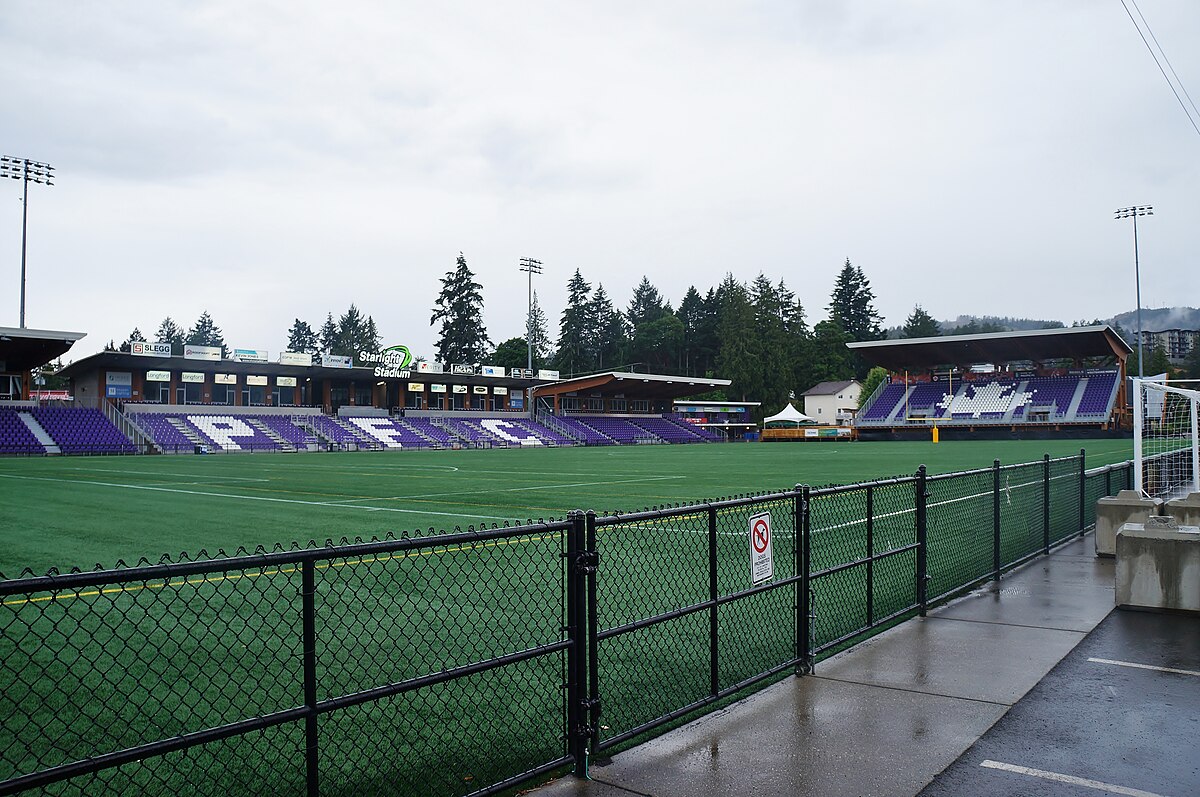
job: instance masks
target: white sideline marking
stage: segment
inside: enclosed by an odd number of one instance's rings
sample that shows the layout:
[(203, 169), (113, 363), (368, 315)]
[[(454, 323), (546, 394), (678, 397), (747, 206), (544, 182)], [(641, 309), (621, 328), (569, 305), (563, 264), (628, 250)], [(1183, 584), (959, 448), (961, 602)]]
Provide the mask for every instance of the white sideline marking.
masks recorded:
[(1183, 669), (1156, 666), (1138, 663), (1090, 657), (1086, 660), (1090, 662), (1132, 668), (1143, 669), (1161, 672), (1194, 676), (1200, 677), (1200, 671), (1187, 670)]
[(271, 502), (317, 506), (344, 509), (357, 509), (374, 512), (379, 511), (411, 514), (456, 517), (490, 520), (512, 520), (512, 517), (442, 512), (426, 510), (365, 506), (334, 502), (311, 501), (260, 496), (247, 496), (195, 490), (185, 490), (155, 486), (100, 482), (96, 481), (61, 479), (46, 477), (21, 476), (0, 473), (0, 478), (65, 483), (75, 485), (89, 485), (194, 495), (241, 500)]
[(238, 477), (209, 474), (190, 474), (167, 472), (130, 471), (111, 469), (76, 467), (70, 469), (78, 472), (89, 473), (107, 473), (180, 477), (201, 480), (193, 483), (227, 481), (269, 482), (271, 479), (261, 478)]
[(494, 493), (557, 489), (573, 487), (602, 486), (663, 480), (684, 479), (686, 476), (652, 476), (633, 479), (593, 482), (543, 485), (491, 490), (471, 490), (450, 492), (421, 494), (348, 500), (379, 501), (389, 500), (422, 499), (468, 495), (476, 495), (482, 492)]
[(979, 766), (1040, 778), (1046, 780), (1084, 787), (1128, 797), (1165, 797), (1160, 794), (1063, 774), (989, 760), (985, 760)]

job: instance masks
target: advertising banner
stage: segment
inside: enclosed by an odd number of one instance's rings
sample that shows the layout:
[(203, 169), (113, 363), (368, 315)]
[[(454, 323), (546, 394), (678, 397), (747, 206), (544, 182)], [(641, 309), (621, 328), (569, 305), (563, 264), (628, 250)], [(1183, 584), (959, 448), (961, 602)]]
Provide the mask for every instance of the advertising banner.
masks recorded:
[(264, 350), (235, 348), (229, 358), (234, 361), (253, 363), (268, 363), (268, 352)]
[(459, 385), (457, 384), (452, 386), (452, 392), (456, 394), (464, 394), (468, 392), (468, 387), (465, 385)]
[(455, 364), (451, 366), (451, 373), (461, 375), (471, 375), (475, 374), (475, 368), (473, 365), (465, 364)]
[(429, 386), (430, 392), (437, 393), (446, 393), (447, 389), (445, 384), (430, 384)]
[(235, 374), (214, 374), (214, 384), (221, 385), (237, 385), (237, 378)]
[(331, 368), (344, 368), (348, 369), (352, 367), (352, 357), (340, 355), (323, 354), (321, 357), (321, 366)]
[(508, 388), (506, 387), (498, 386), (493, 388), (493, 394), (498, 396), (501, 395), (508, 395)]
[(472, 386), (472, 393), (478, 395), (484, 395), (488, 394), (488, 388), (485, 386)]
[(131, 353), (140, 356), (149, 356), (170, 357), (172, 352), (172, 347), (170, 343), (147, 342), (143, 341), (131, 342)]
[(410, 392), (425, 392), (425, 384), (423, 383), (409, 382), (407, 385), (407, 390)]
[(132, 375), (130, 372), (106, 372), (106, 383), (105, 396), (111, 398), (130, 398), (132, 395), (131, 391)]
[(222, 351), (220, 347), (193, 345), (195, 344), (188, 344), (184, 346), (184, 357), (188, 359), (212, 361), (220, 361), (222, 357)]
[(556, 381), (560, 379), (560, 372), (557, 370), (537, 370), (537, 379), (550, 380)]
[(443, 373), (443, 367), (441, 363), (430, 362), (426, 361), (422, 361), (417, 363), (416, 371), (423, 373)]
[(278, 362), (282, 365), (292, 365), (308, 367), (312, 366), (313, 362), (313, 357), (311, 353), (302, 353), (285, 351), (280, 353)]
[(505, 370), (503, 367), (491, 365), (483, 365), (481, 368), (481, 375), (491, 377), (505, 377)]
[(171, 378), (171, 374), (170, 371), (153, 370), (148, 370), (145, 377), (145, 381), (150, 382), (170, 382)]
[(288, 387), (293, 388), (297, 386), (297, 381), (296, 377), (284, 376), (278, 376), (276, 379), (276, 383), (278, 387)]
[(509, 407), (513, 409), (523, 409), (523, 396), (515, 393), (514, 393), (509, 396)]
[(521, 378), (530, 379), (534, 378), (534, 371), (529, 369), (519, 368), (511, 368), (510, 374), (512, 378)]
[(181, 372), (181, 381), (184, 383), (203, 383), (205, 380), (205, 376), (203, 373), (187, 372)]
[(268, 378), (264, 375), (246, 375), (246, 384), (249, 386), (266, 386), (268, 383)]

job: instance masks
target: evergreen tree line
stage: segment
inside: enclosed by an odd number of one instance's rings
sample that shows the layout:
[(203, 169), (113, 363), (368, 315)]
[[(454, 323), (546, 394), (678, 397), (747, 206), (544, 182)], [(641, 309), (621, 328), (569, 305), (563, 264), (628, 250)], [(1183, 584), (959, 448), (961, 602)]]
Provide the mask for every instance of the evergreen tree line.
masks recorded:
[(129, 352), (134, 342), (146, 342), (171, 343), (173, 356), (181, 355), (185, 345), (194, 345), (220, 347), (223, 357), (227, 355), (228, 351), (221, 329), (217, 326), (208, 312), (204, 311), (193, 326), (186, 330), (178, 325), (169, 315), (160, 324), (152, 339), (147, 339), (138, 327), (134, 328), (124, 342), (117, 346), (110, 340), (106, 349)]
[(691, 285), (676, 307), (644, 276), (624, 309), (618, 309), (602, 282), (592, 283), (577, 269), (567, 282), (567, 303), (559, 317), (557, 342), (550, 342), (547, 319), (535, 297), (525, 323), (529, 334), (511, 337), (493, 347), (484, 327), (481, 287), (460, 253), (455, 268), (444, 277), (430, 323), (441, 323), (436, 356), (442, 363), (487, 363), (511, 368), (524, 367), (531, 360), (527, 337), (533, 341), (532, 367), (557, 369), (564, 377), (610, 370), (630, 370), (674, 375), (729, 378), (733, 384), (720, 395), (737, 400), (759, 400), (772, 409), (818, 381), (865, 377), (866, 364), (845, 347), (848, 342), (883, 338), (872, 286), (861, 269), (847, 259), (839, 274), (827, 308), (829, 319), (810, 327), (802, 301), (784, 280), (773, 281), (764, 274), (745, 284), (729, 273), (720, 284), (703, 291)]

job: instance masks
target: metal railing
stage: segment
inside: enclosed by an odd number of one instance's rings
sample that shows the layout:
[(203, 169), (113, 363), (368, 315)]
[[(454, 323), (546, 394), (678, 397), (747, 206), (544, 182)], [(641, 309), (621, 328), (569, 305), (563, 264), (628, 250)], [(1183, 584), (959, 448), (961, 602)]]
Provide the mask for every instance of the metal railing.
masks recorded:
[[(574, 511), (563, 521), (249, 553), (218, 559), (167, 561), (126, 569), (24, 577), (0, 582), (0, 795), (47, 787), (94, 793), (181, 792), (226, 797), (270, 790), (292, 794), (492, 794), (566, 767), (585, 775), (589, 756), (625, 746), (756, 685), (813, 669), (816, 661), (1066, 542), (1093, 522), (1094, 501), (1132, 484), (1131, 463), (1087, 471), (1081, 456), (935, 476), (926, 474), (845, 486), (791, 490), (613, 515)], [(764, 575), (760, 547), (770, 552), (770, 572)]]

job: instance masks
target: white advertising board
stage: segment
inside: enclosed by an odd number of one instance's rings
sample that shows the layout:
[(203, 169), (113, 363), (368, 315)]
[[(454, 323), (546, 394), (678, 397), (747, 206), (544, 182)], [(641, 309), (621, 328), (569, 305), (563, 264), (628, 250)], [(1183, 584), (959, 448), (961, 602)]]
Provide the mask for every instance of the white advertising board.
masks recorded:
[(279, 358), (279, 364), (284, 365), (292, 365), (308, 367), (312, 366), (313, 362), (313, 358), (311, 353), (302, 353), (285, 351), (280, 353)]
[(221, 361), (222, 351), (220, 347), (193, 345), (195, 344), (188, 344), (184, 346), (184, 357), (187, 359), (211, 361)]
[(140, 356), (148, 356), (171, 357), (172, 347), (170, 343), (166, 343), (139, 341), (131, 342), (131, 353)]

